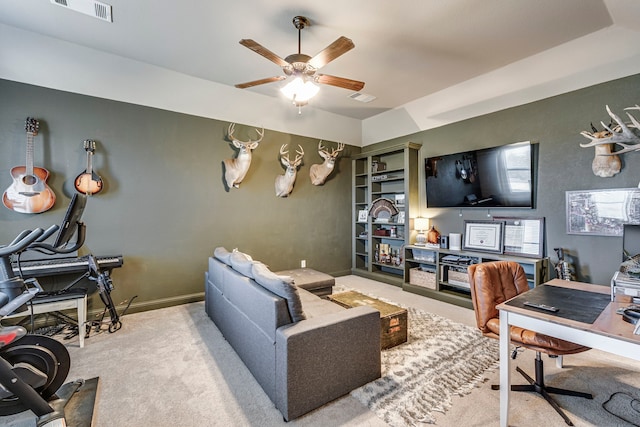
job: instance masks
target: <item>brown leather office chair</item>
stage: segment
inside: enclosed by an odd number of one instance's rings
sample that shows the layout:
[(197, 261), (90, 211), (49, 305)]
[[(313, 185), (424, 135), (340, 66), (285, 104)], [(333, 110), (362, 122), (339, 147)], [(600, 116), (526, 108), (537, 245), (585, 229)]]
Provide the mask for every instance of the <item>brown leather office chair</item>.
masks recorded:
[[(493, 338), (499, 338), (499, 312), (495, 307), (501, 303), (529, 290), (528, 284), (524, 270), (520, 264), (510, 261), (496, 261), (472, 265), (468, 269), (471, 293), (477, 325), (484, 335)], [(512, 326), (510, 330), (510, 339), (513, 344), (531, 349), (536, 351), (535, 371), (535, 380), (518, 367), (515, 368), (530, 383), (525, 385), (511, 385), (511, 391), (532, 391), (541, 394), (563, 418), (568, 425), (574, 425), (554, 400), (548, 393), (576, 396), (593, 399), (591, 394), (545, 386), (544, 381), (544, 373), (541, 352), (554, 356), (579, 353), (590, 349), (586, 347), (518, 327)]]

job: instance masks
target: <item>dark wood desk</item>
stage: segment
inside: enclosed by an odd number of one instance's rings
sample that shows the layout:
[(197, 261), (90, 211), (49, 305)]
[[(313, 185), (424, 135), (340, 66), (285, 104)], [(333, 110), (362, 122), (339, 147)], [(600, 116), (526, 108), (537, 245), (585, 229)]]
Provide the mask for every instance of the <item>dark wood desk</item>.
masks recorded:
[[(512, 325), (521, 327), (593, 348), (640, 361), (640, 335), (633, 335), (634, 325), (626, 322), (616, 312), (617, 308), (629, 306), (630, 303), (610, 302), (592, 324), (575, 321), (557, 316), (552, 313), (518, 307), (505, 303), (496, 306), (500, 311), (500, 426), (505, 427), (509, 426), (510, 358), (508, 329)], [(554, 279), (544, 284), (595, 293), (610, 294), (610, 288), (606, 286)], [(525, 298), (526, 292), (509, 301), (519, 298)]]

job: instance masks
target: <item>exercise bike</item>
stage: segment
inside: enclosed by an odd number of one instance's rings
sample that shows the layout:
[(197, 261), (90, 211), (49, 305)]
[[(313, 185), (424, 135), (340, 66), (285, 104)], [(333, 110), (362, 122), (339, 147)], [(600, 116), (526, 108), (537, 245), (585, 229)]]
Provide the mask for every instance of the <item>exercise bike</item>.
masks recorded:
[[(64, 406), (84, 382), (80, 380), (64, 384), (70, 368), (70, 357), (67, 348), (53, 338), (37, 335), (27, 335), (26, 329), (21, 326), (0, 326), (0, 416), (13, 415), (29, 409), (37, 416), (37, 427), (66, 427)], [(9, 245), (0, 248), (0, 320), (24, 306), (42, 290), (36, 279), (23, 279), (14, 274), (10, 260), (11, 256), (23, 252), (32, 245), (39, 245), (58, 229), (56, 225), (45, 231), (41, 228), (21, 232)]]

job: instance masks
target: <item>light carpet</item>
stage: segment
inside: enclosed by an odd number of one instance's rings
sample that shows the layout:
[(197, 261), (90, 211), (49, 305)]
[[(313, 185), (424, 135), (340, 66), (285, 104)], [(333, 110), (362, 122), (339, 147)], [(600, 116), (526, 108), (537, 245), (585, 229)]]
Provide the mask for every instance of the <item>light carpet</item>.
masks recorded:
[[(234, 351), (204, 312), (204, 304), (200, 302), (127, 315), (123, 317), (123, 328), (116, 333), (91, 334), (84, 349), (79, 348), (77, 339), (64, 341), (71, 353), (72, 365), (68, 379), (100, 377), (100, 382), (94, 427), (137, 427), (141, 426), (170, 427), (248, 426), (253, 427), (385, 427), (389, 425), (351, 395), (344, 396), (293, 421), (286, 422)], [(565, 368), (557, 368), (553, 362), (544, 364), (549, 385), (594, 393), (593, 401), (558, 395), (558, 400), (577, 427), (629, 427), (640, 425), (637, 415), (633, 425), (607, 412), (628, 403), (630, 395), (640, 400), (640, 372), (637, 361), (592, 350), (565, 358)], [(485, 371), (486, 379), (467, 395), (452, 394), (452, 407), (444, 413), (433, 410), (438, 427), (497, 427), (499, 423), (499, 392), (490, 390), (490, 385), (499, 382), (499, 373), (497, 369)], [(356, 276), (336, 277), (336, 283), (364, 293), (381, 296), (400, 305), (436, 314), (474, 328), (475, 322), (473, 311), (406, 292), (400, 288)], [(511, 426), (567, 426), (543, 398), (531, 393), (511, 393)], [(536, 352), (524, 351), (518, 356), (517, 364), (531, 374)], [(23, 413), (23, 422), (12, 424), (5, 417), (0, 418), (0, 425), (35, 427), (35, 422)], [(513, 383), (524, 382), (511, 363)], [(408, 424), (415, 425), (417, 420), (409, 420)]]
[(435, 423), (434, 411), (443, 413), (451, 407), (453, 395), (462, 396), (468, 394), (484, 380), (483, 374), (489, 369), (496, 369), (498, 365), (498, 341), (486, 338), (475, 328), (415, 308), (405, 307), (408, 311), (408, 341), (398, 346), (382, 351), (382, 374), (381, 378), (351, 392), (350, 394), (365, 405), (391, 426), (416, 426)]

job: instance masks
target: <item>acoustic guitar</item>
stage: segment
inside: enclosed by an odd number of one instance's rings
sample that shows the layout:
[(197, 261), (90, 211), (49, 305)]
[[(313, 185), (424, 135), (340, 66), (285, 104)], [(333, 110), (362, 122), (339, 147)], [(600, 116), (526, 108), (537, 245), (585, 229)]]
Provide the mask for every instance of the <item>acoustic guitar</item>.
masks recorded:
[(78, 192), (89, 196), (100, 192), (103, 187), (103, 182), (100, 176), (99, 176), (93, 171), (92, 160), (96, 145), (94, 140), (84, 140), (84, 146), (87, 156), (87, 166), (85, 171), (77, 176), (74, 183), (75, 188)]
[(49, 171), (40, 167), (34, 167), (33, 163), (34, 145), (34, 137), (38, 134), (39, 128), (39, 123), (36, 119), (28, 117), (25, 123), (25, 128), (27, 136), (26, 153), (26, 165), (13, 167), (10, 172), (14, 182), (7, 189), (3, 195), (3, 204), (8, 208), (20, 213), (42, 213), (52, 208), (55, 202), (55, 195), (46, 182), (49, 176)]

